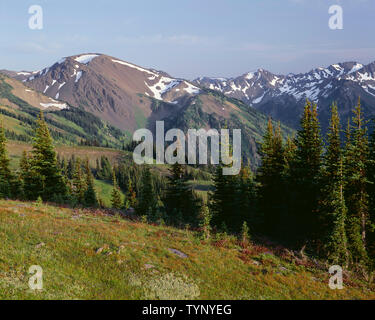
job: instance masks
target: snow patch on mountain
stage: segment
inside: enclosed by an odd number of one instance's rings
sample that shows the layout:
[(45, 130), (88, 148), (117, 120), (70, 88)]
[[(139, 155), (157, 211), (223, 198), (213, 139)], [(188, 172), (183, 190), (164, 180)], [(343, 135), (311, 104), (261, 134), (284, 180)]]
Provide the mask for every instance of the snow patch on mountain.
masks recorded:
[(275, 76), (270, 83), (273, 87), (274, 85), (275, 87), (276, 83), (281, 79), (279, 78), (276, 76)]
[(360, 82), (365, 81), (374, 81), (375, 79), (375, 75), (373, 74), (371, 74), (367, 72), (365, 73), (359, 73), (359, 80)]
[(41, 106), (45, 108), (56, 107), (54, 108), (62, 109), (60, 110), (66, 109), (68, 108), (66, 103), (59, 103), (56, 101), (57, 102), (47, 103), (40, 103)]
[(154, 98), (159, 100), (163, 100), (162, 95), (169, 91), (171, 89), (180, 84), (180, 81), (166, 77), (161, 77), (157, 83), (153, 85), (149, 85), (146, 81), (145, 83), (146, 85), (154, 95)]
[[(153, 72), (152, 72), (148, 70), (132, 64), (119, 60), (116, 60), (112, 59), (113, 62), (135, 69), (139, 71), (144, 72), (151, 75), (155, 77), (158, 77), (158, 75)], [(152, 80), (154, 79), (149, 79)]]
[(76, 75), (75, 83), (77, 83), (80, 79), (82, 76), (82, 71), (78, 71)]
[(22, 75), (27, 76), (31, 74), (30, 72), (18, 72), (17, 75)]
[(254, 72), (250, 72), (246, 74), (248, 75), (245, 76), (245, 79), (249, 80), (253, 79), (255, 75)]
[(358, 63), (356, 63), (353, 67), (352, 69), (348, 74), (354, 73), (359, 70), (363, 68), (364, 66), (362, 64)]
[(186, 81), (184, 81), (184, 84), (188, 85), (187, 86), (187, 88), (184, 88), (184, 92), (185, 91), (190, 94), (198, 94), (200, 93), (200, 89), (197, 87)]
[(96, 54), (85, 54), (87, 55), (82, 55), (75, 58), (74, 60), (78, 62), (83, 64), (87, 64), (91, 62), (94, 58), (98, 57), (98, 55)]
[(263, 99), (266, 93), (263, 93), (263, 95), (257, 98), (252, 101), (254, 104), (260, 103)]

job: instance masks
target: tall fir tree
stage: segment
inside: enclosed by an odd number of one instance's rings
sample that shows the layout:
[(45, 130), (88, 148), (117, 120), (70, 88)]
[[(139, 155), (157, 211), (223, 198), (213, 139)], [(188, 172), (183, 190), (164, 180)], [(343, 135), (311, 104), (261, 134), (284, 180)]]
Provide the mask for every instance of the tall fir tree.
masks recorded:
[(96, 207), (98, 206), (98, 202), (95, 187), (93, 174), (92, 174), (88, 159), (87, 157), (85, 161), (86, 181), (86, 190), (84, 194), (84, 204), (87, 206), (92, 207)]
[(353, 125), (348, 127), (346, 134), (347, 138), (345, 149), (345, 174), (346, 178), (345, 193), (346, 203), (348, 208), (347, 227), (347, 233), (349, 249), (351, 253), (351, 262), (366, 265), (368, 264), (368, 256), (366, 246), (366, 234), (369, 223), (369, 205), (368, 186), (367, 171), (369, 148), (367, 130), (363, 116), (360, 100), (354, 110)]
[(107, 157), (103, 156), (102, 155), (100, 162), (100, 170), (97, 174), (98, 179), (105, 180), (111, 180), (112, 178), (112, 171), (113, 171), (110, 163)]
[[(225, 216), (228, 208), (228, 204), (227, 199), (230, 191), (233, 192), (233, 190), (229, 190), (228, 184), (227, 177), (223, 175), (223, 169), (221, 165), (217, 165), (213, 178), (214, 190), (209, 196), (210, 201), (209, 202), (210, 205), (209, 208), (212, 215), (212, 223), (216, 228), (220, 227), (225, 220)], [(230, 210), (229, 213), (230, 214), (232, 210)]]
[[(209, 194), (209, 206), (212, 216), (212, 224), (217, 230), (224, 231), (238, 232), (240, 217), (243, 214), (238, 211), (238, 196), (237, 191), (239, 187), (239, 180), (238, 176), (228, 175), (224, 175), (223, 170), (225, 168), (230, 167), (230, 164), (225, 164), (221, 161), (216, 167), (213, 179), (214, 185), (214, 191)], [(223, 137), (220, 142), (221, 151), (229, 152), (229, 157), (232, 152), (232, 147), (228, 137)], [(227, 125), (225, 125), (223, 129), (227, 129)]]
[(140, 189), (138, 202), (136, 208), (136, 213), (141, 216), (149, 215), (154, 214), (157, 209), (157, 199), (156, 194), (154, 188), (152, 175), (149, 166), (146, 166), (142, 174), (141, 180), (141, 184)]
[(301, 128), (298, 132), (295, 142), (296, 146), (295, 159), (292, 164), (290, 173), (292, 197), (293, 201), (290, 205), (289, 209), (293, 212), (293, 219), (290, 223), (293, 233), (296, 237), (294, 241), (298, 245), (304, 245), (309, 244), (310, 247), (314, 247), (314, 244), (317, 239), (318, 229), (318, 216), (317, 212), (320, 195), (320, 181), (322, 165), (323, 143), (320, 133), (320, 127), (316, 105), (307, 100), (306, 103), (303, 116), (301, 120)]
[(77, 158), (75, 162), (75, 167), (73, 175), (72, 186), (72, 193), (78, 204), (84, 204), (85, 197), (85, 193), (87, 189), (87, 186), (85, 177), (82, 170), (82, 166), (81, 159)]
[(197, 219), (199, 211), (199, 208), (196, 197), (194, 196), (193, 191), (188, 183), (185, 172), (184, 168), (180, 163), (175, 163), (170, 170), (170, 175), (168, 178), (168, 183), (165, 197), (164, 201), (165, 207), (167, 214), (171, 219), (172, 221), (186, 223), (197, 223)]
[(12, 193), (11, 190), (13, 177), (10, 168), (10, 160), (9, 160), (6, 148), (6, 142), (5, 131), (3, 123), (3, 121), (1, 121), (0, 126), (0, 198), (6, 198), (11, 197)]
[(294, 236), (288, 236), (296, 232), (294, 229), (297, 224), (295, 222), (295, 214), (294, 210), (295, 202), (295, 187), (293, 183), (293, 172), (296, 155), (297, 148), (296, 144), (296, 140), (294, 136), (288, 136), (288, 137), (284, 146), (284, 162), (285, 166), (283, 176), (283, 192), (285, 196), (284, 210), (282, 213), (282, 217), (280, 222), (279, 231), (280, 229), (279, 236), (281, 235), (280, 239), (293, 240)]
[(31, 184), (33, 180), (31, 170), (31, 158), (29, 154), (25, 151), (23, 151), (20, 161), (20, 177), (22, 182), (23, 188), (23, 196), (27, 199), (32, 199), (33, 195), (33, 191), (29, 188), (26, 187), (30, 185), (32, 185)]
[(267, 131), (264, 137), (264, 141), (261, 147), (261, 155), (262, 163), (258, 173), (257, 179), (260, 183), (259, 192), (259, 206), (263, 216), (265, 230), (272, 235), (280, 235), (282, 232), (281, 224), (283, 223), (283, 213), (285, 210), (286, 201), (285, 200), (285, 186), (284, 172), (286, 165), (286, 161), (283, 144), (280, 125), (274, 130), (271, 119), (269, 119), (268, 124)]
[(286, 168), (285, 166), (285, 175), (287, 180), (289, 180), (291, 167), (295, 158), (296, 149), (297, 149), (294, 139), (289, 136), (288, 136), (284, 149), (284, 155)]
[(125, 209), (134, 208), (136, 207), (137, 203), (137, 196), (135, 191), (133, 187), (133, 183), (130, 177), (130, 175), (128, 178), (127, 191), (125, 195)]
[(340, 129), (340, 122), (337, 105), (333, 104), (331, 110), (331, 117), (328, 135), (328, 144), (326, 153), (324, 159), (325, 165), (322, 174), (322, 198), (320, 204), (320, 230), (323, 230), (320, 234), (325, 243), (323, 252), (332, 263), (343, 265), (348, 265), (348, 253), (346, 232), (345, 227), (346, 223), (347, 209), (344, 196), (343, 154), (341, 146)]
[(369, 216), (371, 228), (369, 228), (368, 236), (368, 251), (374, 265), (375, 263), (375, 119), (373, 125), (373, 130), (370, 141), (369, 146), (369, 152), (367, 169), (368, 183), (369, 207)]
[(66, 169), (65, 176), (69, 179), (73, 179), (74, 171), (75, 173), (76, 163), (76, 158), (74, 154), (73, 154), (69, 160)]
[(111, 202), (112, 208), (117, 209), (121, 209), (123, 206), (123, 202), (121, 198), (121, 194), (120, 189), (117, 183), (116, 173), (114, 168), (112, 175), (113, 183), (113, 188), (111, 194)]
[(32, 157), (30, 161), (30, 169), (31, 175), (25, 188), (28, 188), (32, 191), (31, 196), (31, 200), (35, 200), (40, 196), (45, 201), (54, 201), (56, 197), (62, 197), (66, 196), (67, 188), (62, 177), (61, 171), (58, 166), (56, 154), (53, 144), (53, 141), (46, 123), (42, 112), (41, 111), (37, 121), (37, 127), (36, 127), (32, 153)]
[(214, 184), (214, 191), (209, 194), (209, 205), (212, 216), (212, 223), (219, 231), (224, 226), (230, 229), (228, 231), (237, 232), (238, 230), (240, 218), (237, 218), (243, 214), (237, 210), (237, 191), (239, 186), (238, 183), (239, 181), (237, 176), (227, 175), (222, 174), (224, 165), (218, 165), (215, 172), (213, 180)]
[(237, 228), (239, 227), (240, 221), (246, 221), (253, 227), (259, 227), (260, 221), (258, 216), (257, 205), (257, 186), (255, 181), (254, 176), (251, 170), (250, 164), (246, 165), (248, 166), (243, 166), (238, 177), (238, 182), (236, 207), (239, 212), (239, 216), (236, 216), (237, 224)]

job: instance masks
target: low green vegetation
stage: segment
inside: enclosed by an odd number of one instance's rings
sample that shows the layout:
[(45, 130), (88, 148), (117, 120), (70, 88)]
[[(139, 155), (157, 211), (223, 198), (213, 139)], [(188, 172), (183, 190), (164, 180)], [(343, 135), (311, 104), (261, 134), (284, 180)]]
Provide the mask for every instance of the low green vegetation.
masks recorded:
[[(318, 268), (308, 261), (303, 262), (296, 258), (291, 258), (291, 254), (288, 250), (267, 248), (251, 243), (244, 247), (241, 242), (232, 237), (213, 237), (208, 240), (201, 240), (195, 232), (177, 229), (171, 227), (150, 225), (135, 221), (125, 220), (118, 216), (108, 216), (106, 211), (81, 209), (69, 209), (28, 202), (8, 201), (0, 201), (0, 240), (2, 244), (0, 251), (0, 299), (197, 299), (238, 299), (242, 300), (265, 299), (375, 299), (373, 288), (360, 281), (350, 274), (344, 277), (344, 290), (331, 290), (328, 285), (329, 274), (326, 266)], [(32, 265), (42, 266), (43, 272), (43, 290), (30, 290), (28, 282), (31, 275), (27, 272)]]
[[(100, 198), (105, 207), (110, 208), (111, 206), (111, 194), (113, 187), (112, 183), (101, 180), (95, 179), (95, 187), (99, 200)], [(121, 195), (123, 201), (124, 199), (124, 195), (121, 191)]]

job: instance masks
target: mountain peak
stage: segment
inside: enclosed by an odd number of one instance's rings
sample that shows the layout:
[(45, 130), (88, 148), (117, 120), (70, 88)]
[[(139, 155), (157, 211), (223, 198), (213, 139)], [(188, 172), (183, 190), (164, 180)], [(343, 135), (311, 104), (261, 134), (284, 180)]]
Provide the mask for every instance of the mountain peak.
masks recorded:
[(135, 120), (139, 114), (149, 115), (152, 111), (153, 99), (176, 105), (195, 95), (199, 94), (201, 90), (187, 80), (174, 78), (164, 72), (145, 68), (101, 53), (83, 53), (60, 59), (51, 66), (32, 73), (18, 73), (10, 75), (22, 81), (29, 87), (57, 100), (62, 100), (74, 107), (82, 108), (119, 128), (131, 131), (139, 125)]
[(94, 59), (100, 56), (104, 56), (102, 54), (94, 53), (86, 53), (88, 54), (84, 54), (76, 55), (69, 58), (74, 59), (75, 63), (76, 62), (87, 65), (88, 64)]
[(344, 79), (357, 83), (367, 82), (362, 87), (368, 93), (373, 94), (372, 87), (375, 83), (368, 84), (375, 76), (375, 63), (365, 66), (355, 61), (349, 61), (340, 63), (333, 64), (327, 67), (319, 67), (305, 73), (282, 75), (276, 75), (262, 68), (246, 73), (239, 77), (224, 81), (208, 81), (203, 78), (199, 81), (200, 85), (219, 91), (231, 97), (237, 98), (251, 105), (259, 105), (271, 101), (277, 97), (291, 98), (298, 101), (303, 101), (307, 98), (315, 102), (325, 99), (334, 91), (337, 85), (337, 81)]

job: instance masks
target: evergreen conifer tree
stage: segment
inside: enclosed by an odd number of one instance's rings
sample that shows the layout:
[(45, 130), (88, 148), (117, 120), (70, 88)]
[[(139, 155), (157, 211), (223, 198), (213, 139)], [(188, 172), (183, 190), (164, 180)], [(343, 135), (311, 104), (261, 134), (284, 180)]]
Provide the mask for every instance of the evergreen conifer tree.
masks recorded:
[(136, 209), (137, 214), (140, 216), (144, 216), (150, 213), (154, 213), (157, 208), (157, 200), (154, 188), (153, 181), (151, 173), (149, 166), (144, 169), (142, 176), (138, 202)]
[(113, 179), (113, 188), (111, 194), (111, 200), (112, 208), (117, 209), (121, 209), (123, 205), (123, 203), (121, 199), (121, 193), (117, 183), (117, 179), (116, 177), (115, 170), (113, 170), (113, 175), (112, 173)]
[(131, 208), (135, 208), (136, 206), (136, 193), (133, 188), (133, 184), (131, 179), (132, 178), (128, 177), (128, 181), (127, 190), (125, 197), (125, 208), (128, 209), (131, 207)]
[(87, 189), (86, 179), (85, 178), (82, 169), (81, 159), (77, 158), (75, 162), (75, 167), (73, 175), (72, 188), (73, 195), (79, 204), (84, 204), (85, 197), (85, 193)]
[[(170, 170), (170, 177), (168, 177), (168, 183), (165, 197), (164, 202), (167, 214), (170, 218), (176, 222), (183, 222), (192, 224), (193, 223), (197, 224), (198, 210), (199, 210), (197, 200), (194, 196), (193, 192), (187, 181), (184, 168), (181, 164), (175, 163)], [(184, 221), (177, 221), (181, 219)]]
[(353, 125), (352, 127), (349, 126), (346, 133), (347, 139), (345, 149), (345, 175), (346, 179), (345, 188), (345, 196), (348, 209), (346, 229), (347, 230), (348, 244), (352, 259), (351, 262), (363, 265), (367, 265), (368, 261), (368, 254), (366, 248), (366, 233), (369, 223), (369, 206), (368, 185), (367, 173), (368, 163), (369, 148), (367, 130), (363, 116), (360, 100), (354, 110)]
[(26, 186), (31, 185), (32, 180), (30, 168), (31, 168), (31, 159), (29, 154), (25, 151), (23, 151), (20, 161), (20, 177), (22, 182), (23, 188), (23, 194), (24, 196), (27, 200), (32, 199), (33, 195), (33, 191), (26, 187)]
[(348, 265), (348, 255), (346, 231), (345, 229), (347, 212), (344, 195), (343, 157), (341, 146), (340, 131), (340, 122), (337, 105), (335, 103), (331, 109), (331, 117), (328, 135), (328, 144), (327, 151), (325, 155), (325, 166), (322, 175), (322, 189), (323, 187), (320, 216), (320, 226), (322, 239), (325, 239), (325, 251), (328, 259), (333, 263), (343, 265)]
[[(227, 175), (223, 175), (223, 168), (230, 166), (225, 164), (221, 163), (215, 167), (216, 169), (213, 180), (214, 184), (214, 191), (209, 194), (209, 205), (212, 216), (212, 224), (219, 230), (223, 231), (224, 225), (226, 230), (227, 231), (238, 232), (240, 226), (242, 213), (238, 209), (239, 200), (238, 202), (239, 176)], [(228, 150), (230, 154), (232, 150), (231, 145), (227, 138), (221, 140), (221, 150)]]
[(294, 163), (296, 157), (296, 153), (297, 147), (295, 141), (295, 137), (288, 136), (287, 140), (284, 147), (284, 155), (285, 165), (283, 177), (284, 179), (284, 185), (283, 183), (284, 193), (285, 197), (284, 210), (281, 221), (280, 226), (281, 235), (291, 233), (292, 229), (296, 224), (295, 222), (294, 211), (293, 209), (295, 205), (295, 187), (293, 183), (293, 178), (292, 171)]
[(320, 133), (320, 126), (317, 113), (317, 107), (307, 100), (301, 122), (301, 128), (298, 132), (295, 142), (296, 146), (295, 159), (292, 164), (290, 173), (291, 175), (290, 179), (292, 184), (291, 188), (293, 201), (288, 208), (293, 212), (293, 219), (289, 223), (298, 245), (305, 245), (307, 241), (312, 245), (317, 239), (319, 231), (317, 210), (320, 197), (321, 181), (320, 181), (322, 165), (323, 142)]
[(89, 165), (89, 161), (86, 157), (85, 165), (86, 177), (86, 185), (87, 187), (84, 196), (84, 202), (86, 206), (93, 207), (97, 207), (98, 205), (97, 195), (96, 194), (94, 182), (94, 178)]
[(289, 136), (288, 137), (284, 148), (285, 166), (286, 164), (285, 171), (285, 176), (288, 181), (288, 178), (289, 180), (291, 167), (295, 158), (296, 149), (296, 145), (294, 139)]
[(263, 216), (265, 229), (273, 235), (281, 233), (280, 227), (283, 222), (283, 213), (285, 209), (286, 201), (285, 203), (284, 172), (286, 166), (280, 124), (275, 131), (270, 118), (269, 120), (267, 129), (261, 149), (262, 162), (257, 179), (260, 183), (259, 192), (259, 206)]
[(12, 194), (11, 189), (11, 185), (13, 177), (9, 167), (10, 161), (7, 154), (6, 145), (6, 141), (5, 132), (3, 124), (1, 121), (0, 126), (0, 198), (6, 198), (11, 197)]
[(98, 178), (102, 180), (111, 180), (112, 176), (112, 170), (111, 165), (107, 157), (103, 156), (102, 155), (100, 162), (100, 168), (101, 168), (98, 174)]
[(250, 223), (254, 226), (255, 225), (259, 226), (260, 222), (257, 213), (257, 194), (256, 190), (257, 186), (252, 172), (249, 163), (247, 166), (243, 166), (238, 177), (237, 200), (235, 204), (239, 214), (236, 215), (236, 222), (239, 227), (240, 221), (246, 221)]
[(37, 127), (35, 131), (35, 134), (32, 153), (32, 157), (30, 161), (30, 176), (25, 187), (31, 191), (31, 200), (36, 200), (40, 195), (44, 201), (53, 201), (55, 197), (63, 197), (67, 194), (67, 189), (58, 166), (56, 154), (53, 144), (53, 141), (46, 123), (42, 111), (37, 120)]
[(368, 252), (375, 265), (375, 128), (373, 128), (373, 133), (372, 133), (369, 145), (369, 151), (367, 172), (368, 180), (369, 209), (370, 226), (367, 237), (368, 237)]
[(76, 163), (76, 158), (74, 154), (73, 154), (69, 160), (67, 165), (66, 172), (65, 174), (68, 179), (73, 179), (74, 171), (75, 173)]
[(209, 208), (205, 205), (204, 204), (201, 208), (200, 219), (199, 225), (201, 233), (201, 236), (203, 240), (207, 240), (210, 239), (211, 235), (212, 228), (211, 227), (211, 222), (212, 216), (209, 210)]

